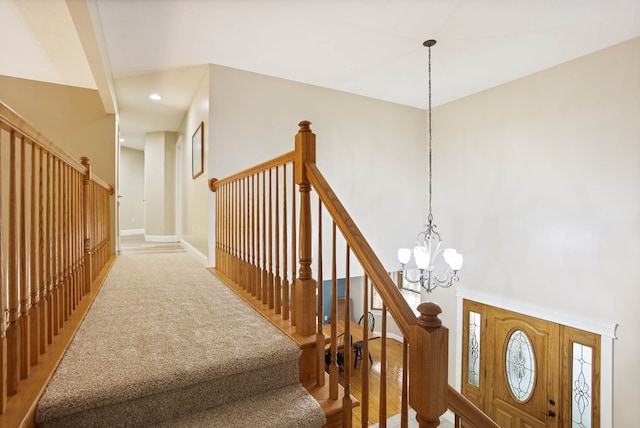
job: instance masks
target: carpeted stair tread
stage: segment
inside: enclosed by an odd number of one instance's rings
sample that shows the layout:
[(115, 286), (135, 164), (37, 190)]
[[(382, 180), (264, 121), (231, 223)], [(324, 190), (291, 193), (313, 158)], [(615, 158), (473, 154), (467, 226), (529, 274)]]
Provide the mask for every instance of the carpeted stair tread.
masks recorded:
[(248, 397), (240, 402), (232, 402), (219, 407), (159, 424), (158, 428), (218, 428), (241, 427), (282, 428), (308, 428), (321, 427), (325, 421), (324, 413), (318, 406), (316, 402), (301, 385), (291, 385), (277, 390), (273, 390), (268, 393)]
[(87, 426), (87, 420), (93, 426), (145, 426), (224, 404), (245, 394), (254, 395), (298, 383), (298, 361), (300, 351), (297, 345), (254, 311), (206, 270), (197, 260), (187, 253), (125, 256), (118, 258), (41, 399), (36, 410), (36, 422), (41, 426)]

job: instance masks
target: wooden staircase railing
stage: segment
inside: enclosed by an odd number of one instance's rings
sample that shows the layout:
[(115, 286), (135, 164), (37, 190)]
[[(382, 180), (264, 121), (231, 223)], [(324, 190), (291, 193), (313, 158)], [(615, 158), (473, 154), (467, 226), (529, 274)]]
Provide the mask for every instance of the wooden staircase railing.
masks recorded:
[[(294, 151), (224, 179), (210, 181), (210, 189), (216, 193), (216, 262), (214, 272), (233, 289), (299, 343), (303, 352), (300, 362), (300, 379), (305, 385), (324, 389), (314, 396), (328, 408), (326, 426), (351, 427), (355, 420), (357, 425), (368, 426), (373, 419), (386, 426), (387, 413), (386, 402), (386, 360), (387, 314), (391, 315), (404, 336), (402, 404), (402, 426), (406, 428), (408, 407), (415, 409), (420, 427), (438, 427), (440, 417), (448, 409), (455, 411), (457, 427), (461, 417), (466, 426), (498, 427), (490, 419), (448, 384), (448, 329), (442, 326), (438, 314), (442, 311), (436, 304), (427, 302), (419, 304), (420, 317), (416, 316), (360, 231), (323, 176), (315, 162), (315, 137), (307, 121), (303, 121), (296, 136)], [(350, 320), (352, 298), (346, 298), (344, 308), (338, 309), (338, 279), (344, 281), (345, 295), (361, 301), (362, 313), (369, 313), (371, 293), (375, 291), (382, 300), (382, 315), (380, 377), (379, 415), (369, 415), (369, 358), (362, 358), (362, 383), (359, 398), (351, 395), (352, 352), (343, 352), (344, 365), (339, 366), (339, 319)], [(364, 317), (362, 355), (368, 355), (369, 337), (368, 319)], [(351, 337), (350, 322), (343, 322), (343, 338)], [(324, 309), (327, 304), (330, 309), (330, 327), (325, 327)], [(330, 286), (330, 302), (324, 302), (324, 286)], [(313, 279), (312, 254), (314, 262), (317, 279)], [(325, 260), (329, 260), (330, 268), (325, 268)], [(329, 273), (330, 279), (325, 282), (324, 275)]]
[[(88, 307), (86, 295), (93, 293), (92, 285), (111, 257), (110, 216), (110, 197), (113, 193), (113, 187), (92, 174), (89, 159), (84, 157), (80, 163), (60, 149), (7, 106), (0, 102), (0, 308), (4, 315), (0, 320), (0, 414), (15, 413), (15, 404), (20, 403), (21, 408), (35, 408), (35, 402), (66, 346), (61, 346), (56, 339), (60, 335), (70, 338), (68, 325), (71, 318), (76, 317), (79, 307)], [(21, 415), (14, 416), (13, 422), (23, 419)], [(49, 367), (43, 371), (41, 367), (44, 362)]]

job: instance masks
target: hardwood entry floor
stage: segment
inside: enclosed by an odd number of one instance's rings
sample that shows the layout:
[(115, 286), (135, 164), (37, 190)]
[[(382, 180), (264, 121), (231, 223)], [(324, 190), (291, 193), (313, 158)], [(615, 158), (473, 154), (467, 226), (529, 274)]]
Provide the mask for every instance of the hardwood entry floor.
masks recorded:
[[(400, 427), (400, 422), (402, 375), (402, 343), (392, 339), (387, 339), (387, 377), (386, 382), (387, 398), (386, 402), (387, 414), (387, 428)], [(373, 361), (369, 370), (369, 389), (370, 393), (369, 406), (369, 426), (378, 424), (380, 404), (379, 399), (380, 386), (381, 350), (381, 340), (371, 340), (368, 345)], [(357, 368), (351, 370), (351, 394), (362, 404), (362, 363), (359, 362)], [(362, 405), (353, 409), (353, 428), (362, 428), (361, 419)], [(410, 408), (409, 427), (418, 427), (414, 414)], [(442, 420), (440, 427), (445, 428), (454, 427), (450, 422)]]

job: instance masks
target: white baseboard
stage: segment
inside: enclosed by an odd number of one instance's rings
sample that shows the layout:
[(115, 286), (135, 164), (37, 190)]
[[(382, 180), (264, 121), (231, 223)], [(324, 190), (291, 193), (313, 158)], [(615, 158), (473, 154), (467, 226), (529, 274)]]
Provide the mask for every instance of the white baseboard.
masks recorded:
[(200, 260), (202, 261), (204, 266), (207, 266), (208, 262), (208, 259), (206, 255), (205, 255), (190, 244), (186, 241), (182, 239), (180, 241), (180, 245), (188, 252), (195, 256)]
[(134, 229), (120, 230), (120, 236), (140, 235), (145, 233), (143, 228), (139, 228), (141, 229)]
[(174, 242), (178, 242), (177, 236), (173, 235), (146, 235), (145, 233), (145, 241), (150, 242), (169, 243)]

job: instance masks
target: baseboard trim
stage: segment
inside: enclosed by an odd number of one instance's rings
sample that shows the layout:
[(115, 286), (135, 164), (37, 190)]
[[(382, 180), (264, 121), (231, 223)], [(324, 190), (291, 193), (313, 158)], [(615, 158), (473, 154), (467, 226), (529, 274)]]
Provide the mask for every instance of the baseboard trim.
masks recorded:
[(141, 229), (134, 229), (120, 230), (120, 236), (124, 236), (139, 235), (144, 234), (144, 228), (139, 228)]
[(186, 251), (190, 253), (196, 257), (201, 261), (202, 261), (204, 266), (207, 266), (208, 262), (208, 259), (206, 255), (201, 252), (193, 246), (186, 241), (182, 239), (181, 238), (180, 243), (180, 244)]
[(145, 241), (149, 242), (170, 243), (174, 242), (178, 242), (177, 236), (173, 235), (149, 235), (145, 234)]

